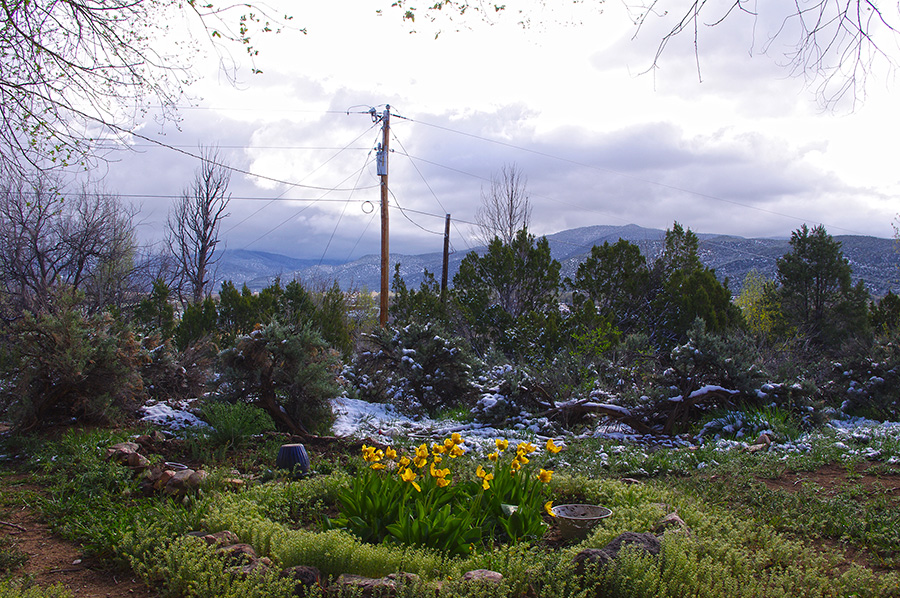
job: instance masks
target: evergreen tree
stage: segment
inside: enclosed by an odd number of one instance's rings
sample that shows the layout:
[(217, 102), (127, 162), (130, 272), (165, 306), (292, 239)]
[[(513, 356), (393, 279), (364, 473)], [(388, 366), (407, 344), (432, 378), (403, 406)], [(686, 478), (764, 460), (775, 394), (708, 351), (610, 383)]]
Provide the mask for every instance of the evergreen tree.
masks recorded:
[(511, 244), (505, 244), (497, 237), (490, 243), (486, 255), (480, 256), (474, 251), (464, 258), (454, 279), (454, 291), (457, 305), (465, 321), (471, 328), (471, 332), (476, 345), (479, 339), (489, 341), (498, 336), (519, 317), (533, 311), (542, 311), (556, 307), (560, 283), (560, 263), (551, 257), (549, 243), (545, 237), (538, 240), (525, 229), (521, 229)]
[(805, 224), (801, 228), (793, 232), (790, 241), (790, 251), (777, 261), (777, 280), (780, 286), (780, 296), (782, 309), (790, 324), (796, 326), (799, 332), (816, 344), (833, 345), (851, 336), (867, 333), (866, 306), (867, 293), (864, 287), (852, 287), (850, 262), (843, 254), (840, 243), (832, 238), (821, 224), (810, 230)]
[(573, 292), (573, 302), (578, 310), (588, 301), (593, 303), (600, 317), (611, 323), (622, 333), (627, 334), (641, 330), (646, 320), (647, 302), (649, 295), (650, 272), (645, 258), (638, 247), (629, 241), (621, 239), (611, 246), (607, 241), (601, 246), (592, 247), (590, 256), (578, 266), (574, 280), (567, 280), (566, 284)]

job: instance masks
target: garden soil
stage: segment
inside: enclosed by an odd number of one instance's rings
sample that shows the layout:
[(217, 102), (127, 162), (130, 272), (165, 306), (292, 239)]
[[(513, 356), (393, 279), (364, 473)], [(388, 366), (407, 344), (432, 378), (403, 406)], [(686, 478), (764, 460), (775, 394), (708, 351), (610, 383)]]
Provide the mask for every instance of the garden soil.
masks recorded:
[[(145, 585), (137, 580), (131, 572), (118, 569), (98, 558), (86, 556), (78, 545), (66, 541), (53, 534), (49, 527), (41, 521), (37, 512), (29, 507), (12, 507), (3, 509), (0, 527), (0, 536), (16, 544), (28, 557), (24, 565), (14, 571), (15, 577), (30, 576), (37, 585), (45, 587), (60, 583), (77, 598), (151, 598), (157, 595)], [(40, 488), (27, 485), (26, 476), (4, 476), (5, 495), (15, 491), (25, 491), (40, 492)]]

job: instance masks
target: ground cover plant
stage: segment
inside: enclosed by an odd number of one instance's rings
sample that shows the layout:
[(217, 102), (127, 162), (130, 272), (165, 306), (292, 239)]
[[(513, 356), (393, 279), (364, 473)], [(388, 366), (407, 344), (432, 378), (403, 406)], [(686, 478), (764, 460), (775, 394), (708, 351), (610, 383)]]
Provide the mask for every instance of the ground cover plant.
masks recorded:
[[(544, 490), (535, 504), (542, 511), (545, 503), (585, 502), (607, 506), (615, 513), (582, 541), (559, 539), (549, 515), (540, 519), (547, 531), (514, 541), (500, 525), (492, 538), (458, 551), (398, 534), (385, 543), (324, 524), (325, 515), (338, 520), (347, 513), (346, 498), (366, 484), (366, 475), (383, 475), (406, 454), (416, 478), (405, 482), (398, 466), (390, 474), (396, 488), (418, 497), (437, 490), (445, 476), (430, 473), (437, 454), (450, 463), (449, 451), (458, 448), (451, 472), (471, 490), (503, 484), (496, 475), (524, 453), (513, 447), (535, 445), (523, 439), (507, 444), (508, 459), (490, 458), (508, 439), (448, 438), (390, 449), (349, 442), (313, 452), (314, 469), (329, 470), (304, 479), (267, 475), (278, 447), (263, 436), (248, 439), (244, 449), (257, 463), (242, 460), (244, 485), (236, 489), (224, 480), (236, 474), (225, 459), (200, 490), (176, 499), (141, 491), (139, 476), (126, 467), (104, 459), (104, 448), (143, 431), (71, 431), (58, 438), (17, 445), (8, 439), (3, 454), (24, 455), (15, 466), (40, 480), (46, 491), (35, 501), (58, 534), (135, 573), (162, 596), (290, 596), (296, 587), (279, 575), (280, 570), (301, 565), (317, 567), (337, 595), (352, 595), (355, 590), (335, 585), (339, 575), (354, 574), (377, 578), (400, 572), (417, 574), (398, 589), (398, 595), (417, 596), (427, 586), (442, 596), (681, 596), (685, 595), (884, 596), (898, 595), (900, 547), (896, 490), (900, 476), (889, 460), (897, 456), (897, 431), (874, 439), (875, 433), (836, 430), (799, 439), (797, 449), (785, 447), (750, 454), (741, 442), (721, 441), (701, 446), (652, 446), (606, 439), (569, 439), (556, 455), (547, 449), (564, 445), (558, 440), (525, 455), (533, 463), (551, 458), (555, 472), (546, 483), (534, 477)], [(676, 512), (690, 531), (672, 529), (662, 534), (660, 555), (626, 551), (610, 565), (597, 570), (578, 571), (572, 560), (582, 549), (601, 548), (624, 531), (651, 532), (663, 516)], [(242, 576), (228, 558), (192, 533), (230, 531), (272, 562), (271, 569)], [(848, 473), (844, 486), (824, 488), (816, 484), (816, 472), (835, 462)], [(461, 581), (465, 572), (488, 568), (504, 575), (499, 585), (485, 586)], [(867, 492), (858, 491), (857, 465), (877, 470), (884, 487)], [(808, 472), (808, 489), (788, 493), (766, 483)], [(429, 462), (415, 468), (417, 449)], [(153, 459), (188, 459), (176, 452)], [(871, 435), (865, 447), (852, 436)], [(883, 450), (881, 461), (864, 457)], [(172, 443), (172, 451), (186, 450), (184, 444)], [(4, 489), (4, 502), (15, 498)]]

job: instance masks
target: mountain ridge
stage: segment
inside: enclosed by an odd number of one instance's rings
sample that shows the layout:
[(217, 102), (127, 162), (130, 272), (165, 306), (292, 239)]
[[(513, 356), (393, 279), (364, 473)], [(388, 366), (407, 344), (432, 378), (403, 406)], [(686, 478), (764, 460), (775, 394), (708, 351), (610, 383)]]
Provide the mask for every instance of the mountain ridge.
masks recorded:
[[(344, 290), (377, 290), (380, 286), (380, 256), (372, 254), (350, 261), (293, 258), (279, 254), (244, 250), (226, 250), (218, 262), (217, 285), (228, 279), (238, 286), (245, 284), (253, 291), (259, 291), (279, 278), (284, 282), (297, 279), (314, 288), (331, 286), (335, 279)], [(730, 292), (737, 294), (747, 273), (754, 269), (767, 278), (774, 280), (777, 260), (790, 250), (789, 238), (748, 238), (710, 233), (697, 233), (699, 244), (698, 253), (703, 264), (714, 269), (720, 280), (728, 280)], [(624, 239), (636, 244), (650, 261), (662, 250), (666, 231), (632, 225), (596, 225), (560, 231), (546, 236), (551, 248), (551, 255), (561, 263), (561, 277), (573, 277), (579, 263), (589, 255), (592, 246)], [(893, 239), (854, 235), (832, 236), (841, 243), (844, 255), (849, 261), (853, 270), (853, 281), (862, 280), (873, 296), (882, 296), (890, 290), (900, 293), (900, 259)], [(426, 270), (440, 280), (443, 256), (439, 252), (412, 255), (391, 253), (390, 260), (392, 277), (396, 263), (400, 263), (400, 274), (411, 289), (421, 285)], [(449, 257), (449, 274), (450, 284), (463, 258), (471, 251), (484, 252), (485, 247), (477, 247), (469, 251), (451, 253)]]

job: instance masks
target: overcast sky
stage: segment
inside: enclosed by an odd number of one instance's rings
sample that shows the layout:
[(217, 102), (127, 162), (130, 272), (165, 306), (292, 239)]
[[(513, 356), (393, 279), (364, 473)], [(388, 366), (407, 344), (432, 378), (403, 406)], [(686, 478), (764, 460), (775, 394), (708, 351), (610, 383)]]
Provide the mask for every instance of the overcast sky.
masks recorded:
[(830, 233), (892, 237), (898, 187), (896, 91), (884, 73), (870, 82), (864, 102), (824, 111), (802, 78), (790, 77), (777, 48), (759, 53), (770, 26), (740, 14), (717, 26), (701, 28), (699, 77), (690, 36), (681, 37), (668, 47), (657, 70), (646, 74), (668, 21), (655, 18), (634, 40), (635, 28), (621, 3), (565, 4), (561, 11), (540, 10), (525, 29), (511, 13), (490, 26), (475, 18), (459, 22), (404, 21), (389, 1), (345, 0), (330, 2), (272, 2), (308, 33), (291, 30), (257, 39), (259, 75), (251, 74), (239, 47), (234, 52), (242, 67), (236, 87), (218, 71), (215, 55), (197, 56), (196, 69), (204, 78), (190, 88), (195, 105), (182, 108), (180, 126), (140, 123), (139, 132), (176, 149), (157, 147), (135, 137), (134, 152), (114, 153), (103, 181), (107, 189), (139, 204), (142, 239), (159, 239), (169, 205), (191, 179), (198, 161), (181, 151), (196, 154), (199, 145), (219, 145), (221, 155), (236, 169), (231, 182), (232, 203), (221, 231), (228, 248), (267, 251), (305, 258), (345, 260), (380, 251), (379, 193), (373, 149), (381, 137), (367, 110), (391, 105), (391, 252), (410, 254), (441, 251), (444, 213), (452, 215), (452, 246), (457, 252), (470, 249), (472, 225), (484, 189), (503, 166), (514, 163), (524, 174), (533, 208), (531, 231), (540, 235), (582, 226), (634, 224), (663, 230), (677, 221), (697, 232), (757, 236), (787, 236), (802, 224), (824, 224)]

